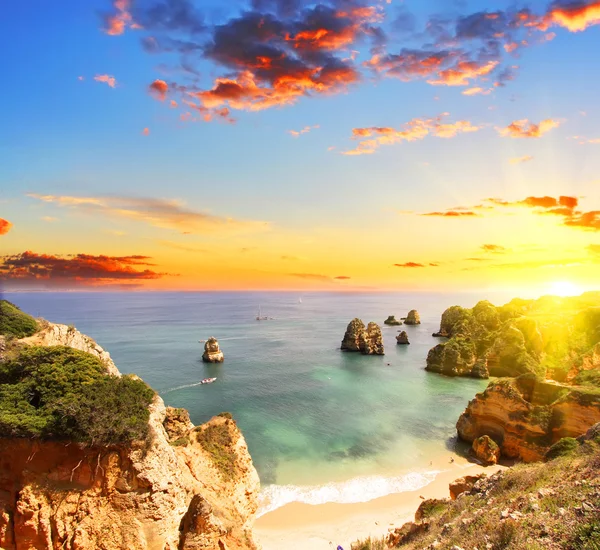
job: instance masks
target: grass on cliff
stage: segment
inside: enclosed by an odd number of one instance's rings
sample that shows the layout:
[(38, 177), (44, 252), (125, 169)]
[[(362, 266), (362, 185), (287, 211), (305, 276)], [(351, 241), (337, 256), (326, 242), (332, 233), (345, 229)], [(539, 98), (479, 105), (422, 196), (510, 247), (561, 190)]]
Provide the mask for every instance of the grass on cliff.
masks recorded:
[(233, 448), (235, 443), (232, 438), (229, 426), (231, 420), (227, 419), (225, 422), (218, 424), (211, 424), (207, 426), (200, 426), (195, 429), (197, 441), (201, 444), (202, 448), (210, 455), (212, 460), (224, 479), (229, 480), (233, 479), (237, 473), (236, 466), (238, 457)]
[(53, 347), (28, 347), (21, 350), (17, 356), (0, 364), (0, 437), (16, 437), (74, 441), (94, 445), (110, 445), (145, 439), (148, 433), (149, 407), (155, 392), (141, 380), (130, 377), (117, 377), (106, 375), (104, 364), (93, 355), (67, 347), (57, 346)]
[[(547, 549), (584, 550), (600, 550), (600, 479), (598, 472), (600, 465), (600, 444), (596, 441), (588, 441), (575, 447), (569, 440), (570, 452), (545, 463), (520, 464), (506, 471), (489, 481), (483, 492), (461, 495), (456, 501), (448, 501), (448, 506), (440, 514), (430, 518), (431, 523), (428, 531), (419, 535), (399, 547), (409, 550), (422, 550), (437, 540), (436, 548), (440, 550), (451, 550), (455, 545), (461, 548), (518, 549), (538, 550)], [(366, 541), (354, 543), (352, 549), (386, 548), (386, 546), (365, 545)]]
[(22, 338), (30, 336), (39, 330), (37, 321), (31, 316), (21, 311), (17, 306), (6, 300), (0, 300), (0, 335), (18, 338)]

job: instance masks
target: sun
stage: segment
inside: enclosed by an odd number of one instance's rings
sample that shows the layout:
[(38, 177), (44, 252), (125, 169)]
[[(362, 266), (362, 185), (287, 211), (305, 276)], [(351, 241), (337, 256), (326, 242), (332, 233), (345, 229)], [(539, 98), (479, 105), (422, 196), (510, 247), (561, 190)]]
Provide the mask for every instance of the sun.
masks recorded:
[(553, 295), (564, 297), (571, 296), (575, 296), (581, 294), (582, 290), (576, 285), (570, 282), (566, 281), (557, 281), (550, 284), (549, 289), (549, 293)]

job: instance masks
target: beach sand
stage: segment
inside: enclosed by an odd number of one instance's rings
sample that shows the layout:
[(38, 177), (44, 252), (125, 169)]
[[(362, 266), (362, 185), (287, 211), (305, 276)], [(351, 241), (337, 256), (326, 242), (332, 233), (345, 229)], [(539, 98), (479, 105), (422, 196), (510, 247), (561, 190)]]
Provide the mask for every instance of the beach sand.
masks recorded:
[(448, 456), (433, 462), (431, 469), (441, 471), (430, 484), (418, 490), (388, 495), (368, 502), (347, 504), (329, 503), (314, 505), (295, 502), (284, 506), (262, 516), (256, 521), (254, 531), (255, 542), (264, 550), (325, 550), (336, 549), (339, 544), (346, 550), (350, 550), (351, 542), (369, 537), (379, 538), (387, 534), (388, 530), (393, 527), (400, 527), (404, 522), (414, 520), (414, 513), (423, 499), (449, 497), (449, 484), (456, 479), (465, 475), (475, 475), (482, 472), (490, 475), (503, 468), (502, 466), (484, 467), (469, 462), (463, 458), (454, 455), (455, 461), (450, 464)]

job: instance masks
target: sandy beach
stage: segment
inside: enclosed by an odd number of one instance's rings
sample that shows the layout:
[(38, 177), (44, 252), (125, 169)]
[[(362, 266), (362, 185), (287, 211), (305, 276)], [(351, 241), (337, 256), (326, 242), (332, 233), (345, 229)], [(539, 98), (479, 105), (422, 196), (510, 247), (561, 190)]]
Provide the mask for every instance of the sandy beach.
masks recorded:
[(430, 484), (418, 490), (393, 494), (366, 502), (349, 504), (327, 503), (319, 505), (312, 505), (301, 503), (291, 503), (264, 515), (257, 520), (254, 529), (255, 540), (263, 550), (279, 550), (284, 547), (288, 550), (329, 550), (340, 545), (346, 550), (350, 550), (351, 542), (368, 537), (380, 537), (386, 534), (390, 528), (401, 526), (404, 522), (412, 520), (422, 498), (443, 498), (449, 496), (449, 484), (456, 479), (465, 475), (473, 475), (484, 472), (490, 475), (503, 468), (502, 466), (484, 467), (469, 462), (463, 458), (455, 456), (455, 462), (449, 463), (449, 456), (434, 462), (432, 466), (440, 472)]

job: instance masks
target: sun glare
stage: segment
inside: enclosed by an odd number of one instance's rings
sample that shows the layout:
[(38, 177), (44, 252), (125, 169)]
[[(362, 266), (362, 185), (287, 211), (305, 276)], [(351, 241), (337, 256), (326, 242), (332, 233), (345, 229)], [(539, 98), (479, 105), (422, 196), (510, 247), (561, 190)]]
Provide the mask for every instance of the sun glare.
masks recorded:
[(558, 281), (550, 284), (549, 293), (553, 295), (565, 297), (568, 296), (575, 296), (581, 294), (583, 290), (576, 285), (570, 282), (564, 281)]

